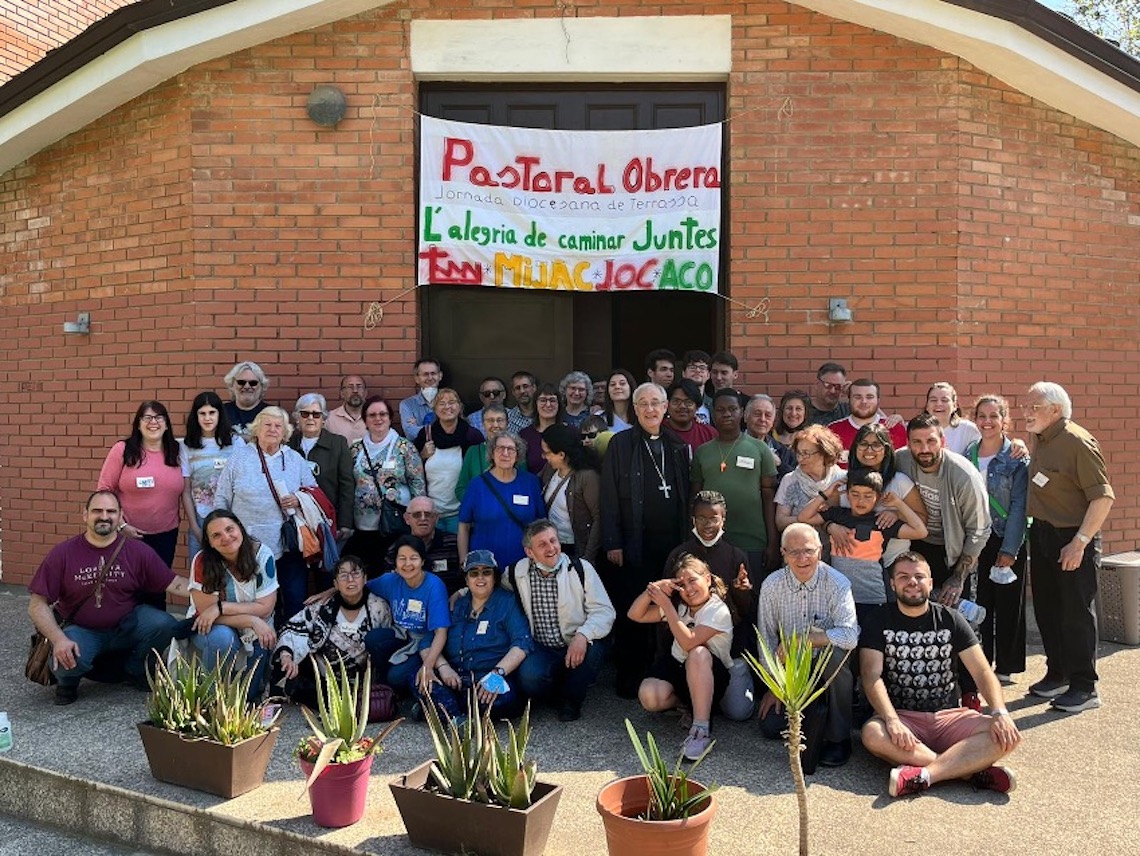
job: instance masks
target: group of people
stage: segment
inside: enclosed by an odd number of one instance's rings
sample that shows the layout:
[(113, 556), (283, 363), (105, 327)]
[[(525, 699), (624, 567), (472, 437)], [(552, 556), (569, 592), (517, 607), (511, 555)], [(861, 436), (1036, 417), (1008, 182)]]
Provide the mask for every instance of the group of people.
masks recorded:
[[(1002, 701), (1001, 685), (1025, 670), (1025, 584), (1030, 567), (1048, 672), (1028, 689), (1067, 713), (1098, 707), (1094, 594), (1102, 528), (1114, 498), (1097, 441), (1072, 421), (1072, 403), (1062, 387), (1045, 381), (1030, 388), (1022, 406), (1031, 447), (1010, 437), (1010, 405), (998, 394), (979, 397), (968, 421), (950, 384), (933, 384), (923, 411), (908, 421), (884, 411), (878, 384), (826, 362), (809, 390), (747, 396), (736, 390), (738, 364), (730, 353), (649, 354), (644, 383), (618, 369), (600, 389), (581, 371), (548, 385), (521, 371), (508, 384), (491, 376), (478, 385), (481, 406), (470, 413), (430, 357), (413, 366), (417, 392), (394, 408), (355, 374), (344, 377), (335, 411), (319, 393), (302, 394), (290, 414), (264, 401), (270, 380), (255, 362), (238, 363), (226, 376), (231, 402), (205, 391), (193, 399), (181, 442), (162, 403), (143, 402), (129, 436), (111, 449), (84, 512), (86, 532), (51, 551), (31, 583), (31, 619), (56, 647), (57, 703), (71, 703), (102, 651), (126, 651), (126, 677), (140, 683), (156, 640), (183, 635), (206, 658), (245, 656), (258, 690), (273, 682), (301, 700), (313, 691), (309, 656), (341, 658), (423, 703), (461, 717), (469, 691), (504, 717), (518, 713), (525, 698), (551, 698), (564, 721), (575, 720), (608, 652), (616, 664), (616, 693), (651, 710), (686, 709), (685, 756), (695, 760), (710, 743), (714, 713), (741, 720), (759, 712), (763, 734), (779, 736), (783, 713), (770, 695), (758, 699), (739, 654), (756, 646), (753, 624), (772, 649), (794, 629), (830, 658), (820, 764), (841, 765), (851, 756), (851, 729), (861, 723), (865, 748), (893, 763), (890, 793), (910, 793), (948, 777), (1009, 791), (1013, 773), (996, 763), (1019, 739)], [(314, 568), (282, 539), (282, 523), (314, 514), (314, 496), (326, 502), (342, 559), (331, 568)], [(188, 580), (172, 572), (181, 512), (187, 517), (191, 564)], [(166, 614), (166, 594), (189, 595), (191, 610), (183, 623)]]

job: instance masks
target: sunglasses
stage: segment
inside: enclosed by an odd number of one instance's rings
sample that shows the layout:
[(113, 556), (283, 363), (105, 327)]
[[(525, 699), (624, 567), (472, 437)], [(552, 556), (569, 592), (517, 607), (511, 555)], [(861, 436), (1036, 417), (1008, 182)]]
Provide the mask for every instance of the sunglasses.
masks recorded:
[(255, 388), (260, 385), (260, 381), (255, 379), (253, 380), (247, 380), (237, 379), (236, 382), (238, 386), (243, 387)]
[(298, 415), (303, 418), (311, 418), (315, 419), (319, 418), (323, 418), (324, 414), (320, 411), (311, 411), (301, 410), (303, 411), (298, 411)]
[(583, 432), (580, 437), (584, 440), (589, 440), (596, 439), (598, 435), (599, 431), (594, 431), (590, 432)]
[(484, 398), (496, 398), (505, 395), (505, 390), (499, 389), (494, 390), (480, 390), (479, 395)]
[(483, 567), (476, 567), (466, 572), (466, 576), (471, 577), (493, 577), (495, 572), (494, 569)]
[(415, 512), (407, 512), (408, 516), (414, 519), (421, 520), (431, 519), (434, 515), (434, 512), (426, 511), (419, 511)]

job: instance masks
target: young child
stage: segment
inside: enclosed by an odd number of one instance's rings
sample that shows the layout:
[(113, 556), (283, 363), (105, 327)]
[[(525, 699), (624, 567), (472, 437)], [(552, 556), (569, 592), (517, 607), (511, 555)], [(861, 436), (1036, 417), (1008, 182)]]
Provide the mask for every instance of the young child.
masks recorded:
[(673, 578), (651, 582), (629, 609), (628, 618), (643, 623), (665, 622), (674, 637), (671, 649), (660, 655), (639, 687), (639, 700), (647, 711), (669, 710), (686, 701), (692, 704), (693, 724), (682, 746), (685, 759), (696, 761), (709, 748), (711, 741), (711, 712), (729, 684), (734, 619), (727, 600), (725, 583), (712, 573), (706, 563), (689, 554), (684, 554), (677, 559)]
[[(868, 611), (888, 601), (882, 559), (886, 545), (892, 538), (921, 539), (927, 535), (927, 528), (916, 512), (894, 493), (883, 493), (883, 478), (877, 471), (861, 469), (850, 473), (847, 482), (847, 497), (851, 508), (830, 505), (830, 501), (822, 496), (812, 501), (799, 515), (799, 521), (816, 526), (832, 523), (854, 530), (854, 547), (845, 553), (833, 552), (830, 564), (850, 580), (860, 627)], [(895, 513), (898, 519), (886, 526), (881, 526), (874, 508), (880, 504)]]

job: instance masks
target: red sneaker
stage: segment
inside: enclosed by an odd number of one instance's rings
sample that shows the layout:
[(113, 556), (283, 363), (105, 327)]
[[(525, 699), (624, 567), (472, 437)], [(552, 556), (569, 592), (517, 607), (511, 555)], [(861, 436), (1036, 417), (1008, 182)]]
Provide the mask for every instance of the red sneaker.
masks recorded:
[(923, 768), (903, 765), (892, 769), (889, 778), (889, 794), (893, 797), (905, 796), (918, 793), (929, 788), (929, 784), (923, 775)]
[(978, 712), (982, 712), (982, 704), (978, 692), (963, 692), (961, 700), (961, 706)]
[(1016, 787), (1016, 778), (1013, 770), (1007, 767), (999, 765), (994, 765), (971, 776), (970, 783), (977, 789), (992, 790), (1001, 793), (1008, 793), (1014, 791)]

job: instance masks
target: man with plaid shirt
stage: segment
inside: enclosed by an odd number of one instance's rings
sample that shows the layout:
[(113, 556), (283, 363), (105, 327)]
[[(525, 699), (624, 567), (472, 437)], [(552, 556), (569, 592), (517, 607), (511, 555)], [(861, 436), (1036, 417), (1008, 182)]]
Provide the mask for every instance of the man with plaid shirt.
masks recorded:
[(604, 657), (601, 641), (608, 635), (615, 619), (615, 611), (594, 567), (586, 560), (571, 560), (562, 550), (556, 528), (548, 519), (541, 519), (529, 524), (524, 533), (523, 542), (526, 556), (503, 574), (503, 587), (514, 591), (530, 625), (535, 647), (519, 667), (518, 676), (523, 692), (530, 697), (550, 697), (558, 705), (560, 722), (577, 721), (589, 686), (595, 681)]

